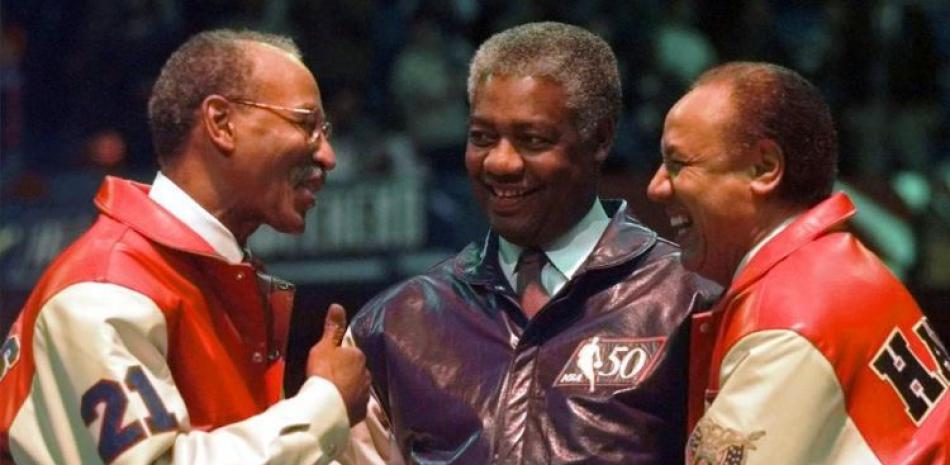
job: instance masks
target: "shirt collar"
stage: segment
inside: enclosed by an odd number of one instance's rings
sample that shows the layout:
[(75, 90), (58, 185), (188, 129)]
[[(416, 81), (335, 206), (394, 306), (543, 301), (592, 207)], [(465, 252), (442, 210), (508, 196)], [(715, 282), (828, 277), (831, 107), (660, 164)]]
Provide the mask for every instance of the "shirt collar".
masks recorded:
[(765, 237), (755, 244), (745, 255), (739, 263), (736, 270), (733, 275), (732, 280), (735, 281), (735, 279), (756, 254), (765, 246), (765, 244), (784, 230), (799, 216), (795, 215), (796, 216), (789, 217), (769, 232)]
[[(571, 279), (575, 273), (594, 249), (609, 224), (610, 220), (605, 211), (599, 199), (595, 199), (592, 206), (585, 216), (568, 231), (543, 248), (549, 262), (560, 275), (559, 284)], [(510, 283), (514, 283), (514, 270), (521, 252), (523, 248), (499, 236), (499, 260), (502, 270)], [(545, 287), (551, 290), (559, 285), (550, 286), (545, 282)], [(546, 277), (542, 274), (542, 279), (546, 281)]]
[(187, 193), (160, 172), (158, 172), (149, 192), (149, 197), (190, 228), (209, 244), (220, 255), (230, 263), (238, 263), (243, 260), (244, 254), (234, 235), (214, 216), (200, 205)]

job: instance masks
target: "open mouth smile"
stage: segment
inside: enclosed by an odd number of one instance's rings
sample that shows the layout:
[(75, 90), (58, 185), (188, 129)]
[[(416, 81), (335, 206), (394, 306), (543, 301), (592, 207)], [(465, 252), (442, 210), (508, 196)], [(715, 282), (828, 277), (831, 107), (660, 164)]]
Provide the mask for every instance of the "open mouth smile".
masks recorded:
[(312, 167), (300, 174), (304, 174), (297, 177), (301, 178), (294, 183), (295, 188), (303, 188), (315, 193), (321, 189), (324, 183), (324, 171), (318, 167)]
[(684, 229), (689, 227), (692, 223), (690, 219), (686, 215), (678, 214), (670, 216), (670, 224), (672, 228), (677, 229)]
[(489, 184), (488, 188), (494, 197), (501, 199), (515, 199), (524, 197), (533, 193), (539, 190), (538, 188), (512, 187), (490, 186)]
[(681, 213), (673, 213), (667, 212), (670, 220), (670, 224), (677, 241), (681, 242), (692, 226), (692, 220), (688, 215)]

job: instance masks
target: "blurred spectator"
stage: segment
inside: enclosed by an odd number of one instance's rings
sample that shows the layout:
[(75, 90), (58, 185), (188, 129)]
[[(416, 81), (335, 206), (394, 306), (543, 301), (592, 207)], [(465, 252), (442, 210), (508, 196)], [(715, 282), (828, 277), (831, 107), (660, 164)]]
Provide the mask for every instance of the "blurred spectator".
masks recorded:
[(314, 72), (321, 85), (321, 92), (325, 95), (333, 95), (337, 89), (348, 86), (363, 89), (368, 88), (368, 82), (374, 78), (370, 73), (373, 56), (372, 33), (372, 24), (369, 19), (374, 11), (374, 0), (295, 0), (289, 11), (289, 20), (293, 20), (305, 61)]
[(472, 49), (465, 39), (440, 27), (438, 10), (424, 3), (415, 13), (411, 22), (408, 42), (397, 57), (392, 70), (390, 88), (399, 116), (416, 151), (430, 170), (430, 235), (433, 245), (449, 248), (457, 248), (481, 234), (481, 215), (471, 195), (464, 169), (464, 148), (467, 137), (468, 114), (465, 97), (466, 72)]
[(180, 0), (184, 9), (190, 12), (186, 21), (188, 31), (197, 31), (205, 29), (222, 27), (235, 28), (244, 28), (273, 33), (296, 33), (295, 24), (289, 12), (294, 0)]
[(20, 166), (20, 144), (23, 130), (22, 97), (23, 80), (21, 67), (26, 38), (23, 29), (15, 25), (7, 24), (5, 15), (2, 31), (2, 41), (0, 41), (0, 106), (2, 110), (0, 114), (0, 156), (3, 160), (4, 168), (17, 170)]
[(76, 161), (67, 158), (84, 134), (94, 127), (109, 126), (120, 128), (126, 135), (130, 149), (130, 162), (151, 167), (151, 150), (144, 114), (146, 97), (163, 59), (181, 38), (182, 30), (177, 2), (173, 0), (130, 0), (119, 2), (104, 0), (67, 1), (57, 0), (39, 0), (35, 2), (14, 1), (10, 9), (11, 19), (26, 32), (24, 63), (24, 115), (26, 128), (23, 149), (29, 152), (25, 158), (34, 166), (53, 172), (76, 166)]
[(89, 140), (86, 148), (88, 160), (97, 168), (106, 174), (113, 174), (117, 175), (120, 167), (125, 162), (128, 155), (128, 147), (126, 141), (118, 131), (113, 129), (107, 129), (93, 135)]
[(363, 94), (352, 87), (345, 87), (333, 92), (326, 106), (333, 125), (333, 143), (337, 164), (329, 181), (336, 183), (344, 183), (367, 178), (391, 176), (422, 179), (426, 173), (426, 167), (418, 158), (411, 140), (401, 132), (390, 131), (381, 127), (363, 113), (364, 103)]
[(673, 85), (683, 89), (704, 71), (717, 62), (717, 54), (709, 40), (698, 30), (692, 26), (694, 14), (691, 3), (683, 1), (672, 2), (666, 18), (655, 32), (655, 53), (658, 70), (665, 79), (673, 80)]
[(425, 9), (421, 9), (412, 21), (408, 43), (396, 59), (392, 72), (391, 91), (402, 121), (418, 151), (436, 172), (462, 172), (463, 160), (462, 154), (467, 131), (467, 112), (465, 102), (466, 65), (471, 55), (471, 48), (460, 36), (446, 36), (434, 17)]

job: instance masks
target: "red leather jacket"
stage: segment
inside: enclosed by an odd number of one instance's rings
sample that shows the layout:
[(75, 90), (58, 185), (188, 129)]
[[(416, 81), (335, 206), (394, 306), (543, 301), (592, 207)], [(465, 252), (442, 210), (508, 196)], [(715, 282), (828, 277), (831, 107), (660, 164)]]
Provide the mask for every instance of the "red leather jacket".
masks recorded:
[(907, 290), (873, 254), (842, 228), (856, 210), (845, 194), (836, 194), (804, 213), (760, 249), (738, 275), (712, 314), (720, 320), (705, 400), (712, 402), (691, 438), (688, 453), (692, 465), (727, 457), (746, 464), (868, 464), (935, 465), (950, 464), (950, 357)]
[(49, 298), (73, 284), (84, 282), (111, 283), (136, 291), (150, 298), (163, 313), (167, 330), (167, 365), (187, 408), (191, 429), (210, 430), (245, 419), (263, 411), (282, 398), (283, 359), (294, 289), (290, 284), (264, 277), (255, 266), (246, 263), (230, 264), (219, 257), (209, 245), (177, 219), (148, 198), (148, 186), (108, 177), (94, 201), (101, 212), (94, 225), (53, 263), (40, 280), (13, 326), (9, 338), (17, 346), (16, 359), (7, 357), (0, 377), (0, 447), (6, 449), (8, 431), (31, 389), (34, 375), (33, 342), (35, 321)]
[(490, 234), (486, 244), (471, 244), (455, 257), (380, 294), (360, 311), (351, 326), (357, 344), (366, 354), (376, 393), (389, 418), (395, 438), (407, 463), (450, 464), (675, 464), (683, 461), (689, 312), (705, 305), (719, 293), (717, 287), (680, 267), (678, 249), (635, 221), (623, 204), (604, 205), (616, 212), (599, 243), (571, 280), (528, 322), (523, 315), (515, 295), (498, 265), (497, 235)]

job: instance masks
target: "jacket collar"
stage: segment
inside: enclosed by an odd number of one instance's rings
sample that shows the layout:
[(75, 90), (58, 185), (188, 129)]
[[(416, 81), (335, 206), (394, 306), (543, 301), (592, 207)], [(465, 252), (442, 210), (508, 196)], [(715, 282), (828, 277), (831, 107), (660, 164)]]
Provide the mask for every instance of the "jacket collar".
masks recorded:
[(149, 186), (129, 180), (107, 176), (96, 195), (95, 203), (100, 212), (129, 227), (148, 239), (169, 248), (195, 254), (220, 258), (213, 248), (202, 238), (173, 215), (148, 197)]
[(176, 217), (213, 247), (218, 254), (230, 263), (239, 263), (245, 259), (245, 254), (232, 232), (218, 219), (197, 202), (192, 196), (159, 171), (156, 175), (148, 194), (150, 198)]
[[(638, 222), (625, 201), (611, 200), (603, 200), (603, 204), (606, 211), (613, 216), (604, 233), (593, 250), (575, 274), (575, 278), (588, 270), (609, 268), (636, 258), (649, 249), (657, 240), (657, 234)], [(453, 261), (453, 267), (458, 275), (468, 281), (475, 283), (487, 283), (504, 278), (498, 263), (498, 234), (490, 230), (482, 244), (469, 244)]]
[(802, 214), (784, 230), (776, 236), (765, 243), (736, 278), (730, 287), (728, 294), (733, 295), (756, 281), (773, 267), (800, 248), (811, 242), (818, 237), (832, 231), (843, 230), (845, 222), (857, 212), (849, 197), (840, 191)]

